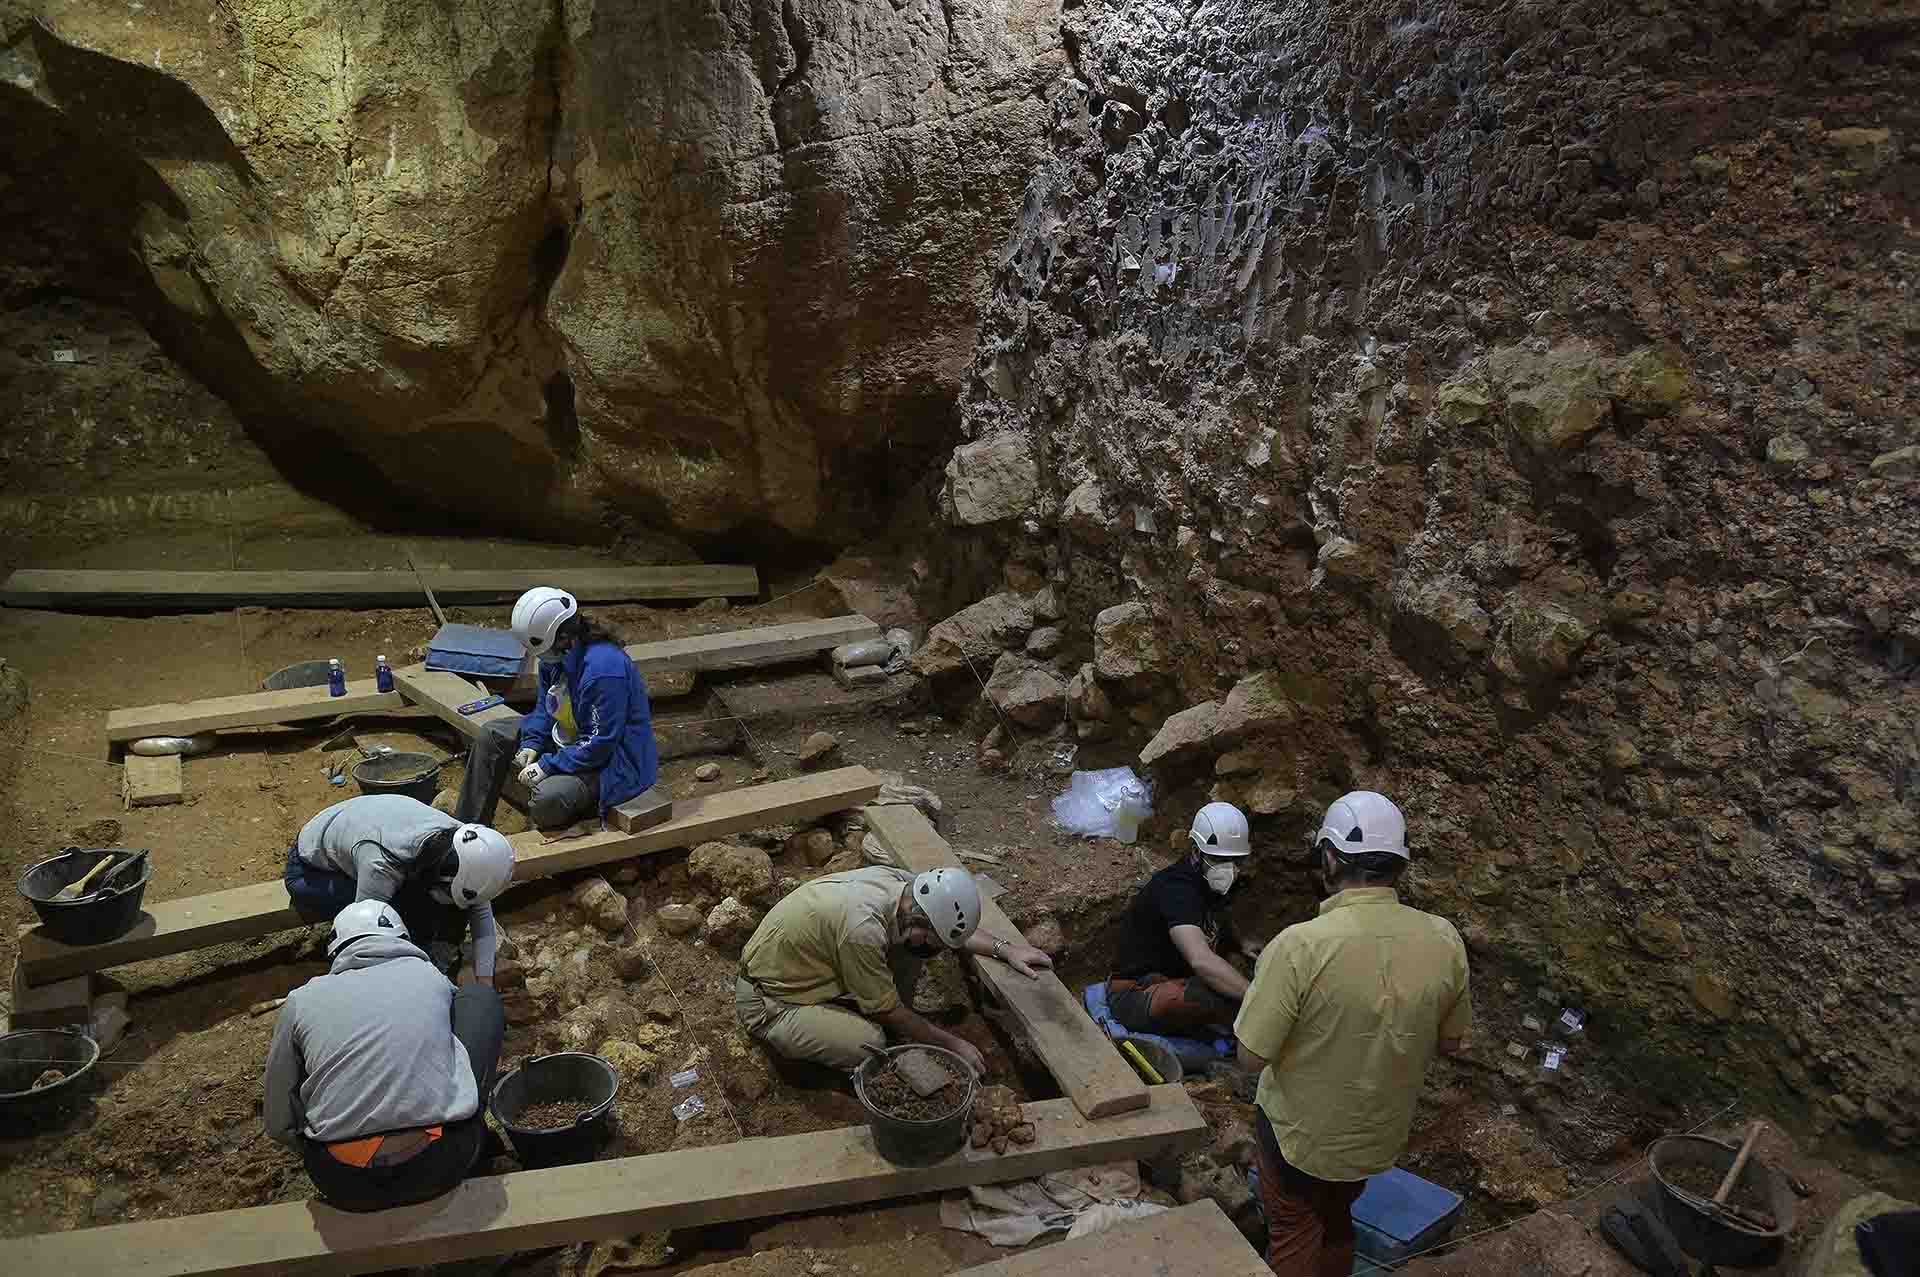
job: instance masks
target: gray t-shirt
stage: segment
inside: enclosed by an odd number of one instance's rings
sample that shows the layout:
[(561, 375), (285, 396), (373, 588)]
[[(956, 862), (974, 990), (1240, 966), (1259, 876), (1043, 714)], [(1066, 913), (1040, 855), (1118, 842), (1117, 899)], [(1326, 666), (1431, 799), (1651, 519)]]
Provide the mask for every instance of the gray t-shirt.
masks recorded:
[[(413, 873), (427, 839), (435, 833), (456, 829), (461, 822), (409, 796), (393, 794), (359, 796), (330, 806), (308, 820), (296, 840), (297, 853), (304, 863), (352, 877), (356, 884), (356, 901), (370, 899), (391, 903)], [(481, 903), (466, 911), (474, 942), (475, 975), (491, 978), (494, 973), (498, 943), (497, 927), (490, 902)]]

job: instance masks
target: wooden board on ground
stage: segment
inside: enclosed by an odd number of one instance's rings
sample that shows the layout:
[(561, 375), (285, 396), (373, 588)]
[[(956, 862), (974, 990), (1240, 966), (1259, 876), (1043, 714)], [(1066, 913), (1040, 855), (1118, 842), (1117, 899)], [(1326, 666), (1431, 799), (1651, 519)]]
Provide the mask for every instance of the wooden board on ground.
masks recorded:
[(418, 575), (407, 569), (363, 571), (203, 571), (17, 570), (0, 587), (0, 605), (42, 608), (182, 607), (207, 609), (256, 605), (285, 607), (418, 606), (424, 603), (423, 577), (442, 605), (511, 602), (530, 587), (560, 583), (586, 603), (755, 596), (760, 592), (757, 572), (752, 566), (695, 564), (666, 566), (513, 570), (435, 570)]
[[(798, 778), (718, 792), (677, 801), (675, 819), (636, 834), (610, 831), (548, 845), (537, 831), (514, 835), (517, 882), (711, 840), (757, 828), (807, 822), (869, 800), (878, 793), (881, 778), (864, 767), (853, 766)], [(21, 930), (19, 960), (23, 980), (35, 985), (128, 963), (260, 936), (303, 925), (289, 905), (284, 885), (278, 880), (172, 901), (150, 902), (131, 930), (116, 940), (92, 946), (68, 946), (52, 940), (36, 927)]]
[[(1128, 1066), (1071, 991), (1050, 971), (1031, 980), (992, 958), (970, 957), (975, 970), (1027, 1033), (1037, 1053), (1061, 1087), (1087, 1117), (1099, 1118), (1140, 1108), (1148, 1102), (1147, 1087)], [(961, 864), (950, 847), (918, 809), (908, 805), (888, 805), (863, 808), (869, 830), (906, 870), (916, 872)], [(981, 931), (1017, 942), (1022, 936), (993, 901), (983, 901)]]
[(180, 755), (144, 756), (130, 754), (125, 758), (122, 775), (125, 800), (129, 808), (176, 804), (182, 801), (184, 794), (182, 761)]
[(1271, 1270), (1212, 1199), (1204, 1199), (1145, 1218), (1128, 1220), (1079, 1239), (1041, 1246), (953, 1274), (957, 1277), (1167, 1277), (1271, 1277)]
[(395, 685), (408, 701), (430, 712), (459, 731), (467, 741), (474, 739), (486, 723), (499, 719), (516, 719), (521, 716), (507, 705), (497, 705), (470, 715), (459, 714), (458, 707), (486, 697), (489, 693), (483, 688), (460, 675), (445, 671), (428, 671), (422, 663), (393, 669)]
[[(805, 659), (843, 644), (881, 636), (881, 628), (863, 615), (851, 614), (629, 645), (624, 649), (654, 693), (654, 680), (669, 674), (733, 670)], [(535, 673), (532, 661), (515, 682), (510, 696), (529, 697), (535, 692)], [(692, 690), (670, 689), (664, 684), (656, 694), (663, 698)]]
[(656, 784), (633, 798), (611, 809), (608, 814), (610, 823), (618, 830), (630, 833), (643, 831), (673, 819), (674, 805), (670, 792)]
[(364, 1273), (848, 1205), (1030, 1177), (1082, 1165), (1160, 1155), (1200, 1147), (1208, 1137), (1205, 1123), (1180, 1085), (1155, 1088), (1149, 1108), (1108, 1121), (1089, 1124), (1063, 1099), (1024, 1105), (1037, 1141), (1002, 1155), (968, 1149), (929, 1167), (901, 1168), (878, 1155), (867, 1127), (859, 1126), (469, 1179), (453, 1192), (425, 1203), (362, 1214), (339, 1212), (316, 1202), (293, 1202), (196, 1216), (121, 1224), (0, 1241), (0, 1271), (97, 1277), (136, 1270), (145, 1277), (281, 1277)]
[(10, 1029), (57, 1028), (90, 1024), (95, 975), (82, 975), (44, 985), (27, 985), (17, 957), (10, 981), (10, 1009), (7, 1017)]
[(349, 681), (345, 696), (331, 697), (324, 686), (242, 694), (183, 703), (169, 703), (108, 711), (106, 727), (108, 742), (115, 743), (156, 736), (185, 736), (227, 728), (278, 724), (350, 714), (394, 713), (406, 709), (406, 702), (398, 692), (380, 693), (373, 679)]

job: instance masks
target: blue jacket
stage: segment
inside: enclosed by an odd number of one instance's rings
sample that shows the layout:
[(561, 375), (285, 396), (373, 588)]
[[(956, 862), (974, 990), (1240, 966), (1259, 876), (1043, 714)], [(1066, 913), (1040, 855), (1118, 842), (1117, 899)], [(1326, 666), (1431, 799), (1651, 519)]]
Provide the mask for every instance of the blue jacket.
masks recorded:
[[(604, 641), (568, 649), (558, 663), (537, 662), (539, 691), (534, 707), (521, 721), (519, 747), (540, 751), (539, 764), (546, 772), (568, 774), (600, 772), (599, 800), (602, 813), (651, 787), (658, 776), (658, 756), (646, 687), (633, 662), (619, 646)], [(552, 734), (554, 720), (549, 693), (565, 674), (573, 717), (578, 729), (573, 743), (557, 749)]]

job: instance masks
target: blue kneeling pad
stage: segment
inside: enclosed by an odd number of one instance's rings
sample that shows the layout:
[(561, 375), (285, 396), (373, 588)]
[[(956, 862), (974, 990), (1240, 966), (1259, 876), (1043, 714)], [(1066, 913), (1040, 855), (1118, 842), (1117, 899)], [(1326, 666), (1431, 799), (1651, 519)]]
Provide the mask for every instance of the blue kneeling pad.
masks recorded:
[(1363, 1192), (1351, 1208), (1356, 1230), (1356, 1273), (1375, 1271), (1365, 1260), (1380, 1264), (1396, 1264), (1448, 1238), (1457, 1223), (1464, 1202), (1461, 1196), (1397, 1167), (1370, 1177)]
[(1181, 1061), (1182, 1068), (1193, 1073), (1202, 1072), (1210, 1062), (1231, 1058), (1235, 1050), (1232, 1038), (1223, 1038), (1211, 1042), (1184, 1037), (1131, 1031), (1114, 1019), (1108, 1005), (1105, 980), (1086, 986), (1081, 998), (1090, 1015), (1115, 1042), (1131, 1038), (1157, 1043)]
[(425, 668), (474, 676), (509, 678), (518, 676), (526, 664), (527, 652), (511, 631), (458, 623), (447, 623), (440, 628), (429, 642)]

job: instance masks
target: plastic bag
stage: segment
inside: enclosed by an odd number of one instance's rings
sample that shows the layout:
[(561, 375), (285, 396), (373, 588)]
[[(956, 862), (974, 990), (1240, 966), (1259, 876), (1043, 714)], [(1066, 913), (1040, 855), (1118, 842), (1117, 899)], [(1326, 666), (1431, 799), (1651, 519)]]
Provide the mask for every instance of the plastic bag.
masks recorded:
[(706, 1109), (703, 1099), (698, 1095), (694, 1095), (679, 1104), (674, 1106), (671, 1111), (677, 1120), (684, 1122), (704, 1113)]
[(1146, 784), (1128, 767), (1072, 773), (1068, 788), (1053, 800), (1052, 809), (1055, 821), (1070, 832), (1091, 837), (1112, 837), (1124, 843), (1134, 843), (1139, 823), (1152, 814), (1151, 796)]

